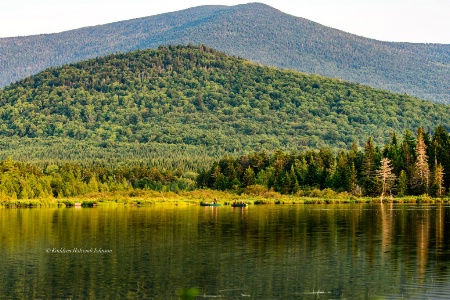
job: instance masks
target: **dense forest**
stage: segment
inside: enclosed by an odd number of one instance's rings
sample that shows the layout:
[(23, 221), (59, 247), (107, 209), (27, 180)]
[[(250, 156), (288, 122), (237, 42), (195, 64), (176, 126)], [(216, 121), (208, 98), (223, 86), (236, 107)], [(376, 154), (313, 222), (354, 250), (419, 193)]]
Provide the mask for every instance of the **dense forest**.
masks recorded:
[(143, 164), (126, 165), (113, 167), (97, 164), (87, 166), (71, 163), (39, 167), (33, 164), (17, 162), (7, 159), (0, 162), (0, 195), (2, 199), (25, 199), (55, 197), (68, 197), (100, 192), (131, 191), (138, 189), (175, 192), (207, 188), (263, 196), (273, 191), (282, 194), (292, 194), (300, 196), (326, 196), (335, 193), (344, 193), (348, 196), (378, 196), (387, 197), (425, 194), (440, 197), (447, 195), (450, 187), (450, 161), (450, 137), (444, 126), (438, 126), (432, 135), (425, 133), (422, 128), (418, 128), (416, 139), (410, 131), (406, 131), (400, 141), (394, 133), (390, 142), (381, 148), (374, 144), (372, 138), (368, 139), (364, 149), (360, 150), (355, 144), (348, 150), (343, 150), (335, 154), (327, 147), (315, 150), (285, 152), (277, 151), (270, 153), (263, 151), (237, 157), (225, 156), (213, 163), (210, 168), (191, 172), (175, 169), (171, 170), (160, 167), (150, 167)]
[[(0, 160), (10, 158), (16, 161), (27, 162), (42, 167), (50, 164), (61, 165), (68, 162), (86, 166), (96, 163), (112, 167), (123, 165), (141, 165), (169, 169), (178, 169), (186, 171), (193, 171), (211, 166), (213, 162), (222, 157), (231, 153), (217, 146), (192, 145), (180, 144), (169, 144), (153, 142), (143, 143), (128, 143), (122, 142), (110, 143), (85, 140), (76, 140), (68, 138), (29, 138), (5, 137), (0, 140)], [(244, 153), (242, 150), (235, 153)]]
[(302, 18), (291, 16), (259, 2), (234, 6), (202, 6), (176, 12), (104, 25), (90, 27), (54, 34), (7, 38), (0, 39), (0, 88), (48, 68), (120, 52), (127, 52), (140, 49), (155, 48), (161, 45), (178, 44), (204, 44), (229, 54), (239, 56), (267, 66), (273, 66), (342, 79), (400, 93), (406, 93), (427, 100), (450, 103), (449, 85), (450, 71), (450, 45), (399, 43), (382, 42), (357, 36), (320, 25)]
[(241, 190), (247, 188), (246, 192), (255, 193), (263, 193), (270, 189), (283, 194), (297, 194), (308, 193), (313, 189), (319, 190), (330, 189), (336, 192), (346, 192), (358, 196), (390, 196), (395, 195), (400, 196), (429, 194), (436, 197), (443, 197), (450, 188), (450, 168), (450, 140), (448, 132), (442, 126), (438, 126), (431, 137), (419, 127), (416, 140), (410, 131), (405, 132), (401, 141), (393, 134), (390, 142), (381, 149), (374, 145), (372, 138), (368, 140), (362, 152), (354, 144), (349, 151), (339, 151), (336, 155), (327, 147), (315, 151), (293, 152), (289, 153), (277, 151), (270, 155), (265, 152), (258, 152), (236, 158), (232, 157), (225, 157), (212, 165), (210, 169), (201, 171), (197, 178), (198, 187), (222, 190)]
[(389, 141), (391, 132), (400, 133), (420, 127), (426, 132), (430, 132), (441, 123), (447, 130), (450, 123), (450, 107), (342, 81), (292, 71), (260, 66), (241, 58), (233, 57), (201, 45), (197, 46), (171, 46), (104, 57), (56, 68), (51, 68), (0, 90), (0, 134), (3, 140), (1, 155), (15, 159), (26, 157), (34, 161), (66, 160), (90, 163), (93, 159), (112, 164), (127, 160), (147, 160), (155, 157), (154, 152), (163, 160), (165, 151), (170, 152), (177, 145), (179, 155), (166, 154), (170, 161), (166, 168), (172, 168), (176, 159), (185, 160), (187, 152), (191, 166), (207, 157), (215, 158), (223, 154), (239, 155), (254, 151), (295, 150), (317, 149), (328, 146), (334, 151), (347, 149), (353, 142), (362, 147), (371, 135), (375, 144), (383, 144)]
[(48, 165), (41, 167), (31, 164), (6, 159), (0, 162), (0, 199), (29, 199), (55, 197), (57, 198), (78, 196), (96, 192), (106, 192), (127, 191), (135, 189), (146, 189), (170, 191), (191, 190), (195, 188), (195, 182), (196, 174), (191, 172), (183, 172), (179, 170), (164, 170), (160, 168), (150, 168), (142, 165), (124, 166), (112, 168), (100, 165), (82, 166), (78, 164), (68, 163), (58, 165)]

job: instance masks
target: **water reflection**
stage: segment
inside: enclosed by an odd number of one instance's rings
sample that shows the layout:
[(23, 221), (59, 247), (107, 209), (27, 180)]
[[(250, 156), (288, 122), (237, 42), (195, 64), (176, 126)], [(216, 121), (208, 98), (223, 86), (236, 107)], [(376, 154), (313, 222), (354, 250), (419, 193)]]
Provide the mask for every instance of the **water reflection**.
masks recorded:
[[(450, 256), (450, 207), (446, 205), (397, 205), (393, 204), (359, 205), (344, 205), (252, 206), (245, 208), (188, 206), (184, 207), (163, 206), (66, 209), (0, 209), (0, 292), (1, 298), (84, 298), (176, 299), (176, 290), (182, 287), (199, 287), (203, 295), (220, 296), (224, 299), (371, 299), (379, 298), (444, 299), (450, 295), (450, 277), (448, 268)], [(48, 249), (65, 250), (111, 250), (110, 253), (79, 252), (65, 253), (48, 252)]]

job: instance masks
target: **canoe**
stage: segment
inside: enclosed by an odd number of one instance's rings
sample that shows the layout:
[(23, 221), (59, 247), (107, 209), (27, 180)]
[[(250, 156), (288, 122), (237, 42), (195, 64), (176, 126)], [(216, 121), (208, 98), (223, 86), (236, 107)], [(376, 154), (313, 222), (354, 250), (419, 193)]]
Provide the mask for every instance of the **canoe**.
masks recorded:
[(217, 203), (206, 203), (202, 202), (201, 201), (200, 206), (220, 206), (223, 204)]
[(231, 206), (234, 207), (247, 207), (247, 204), (245, 203), (235, 203), (237, 204), (232, 203)]

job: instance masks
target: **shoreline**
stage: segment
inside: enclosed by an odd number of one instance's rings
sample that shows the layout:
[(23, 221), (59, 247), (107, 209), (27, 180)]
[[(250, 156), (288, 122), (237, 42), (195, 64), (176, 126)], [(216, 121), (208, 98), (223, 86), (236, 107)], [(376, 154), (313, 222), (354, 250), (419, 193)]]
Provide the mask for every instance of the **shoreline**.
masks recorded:
[(130, 206), (153, 205), (192, 205), (199, 206), (201, 202), (209, 202), (216, 197), (219, 203), (226, 205), (231, 205), (234, 201), (243, 202), (249, 205), (285, 205), (318, 204), (343, 204), (386, 203), (433, 204), (450, 203), (450, 197), (440, 198), (433, 198), (427, 195), (392, 198), (386, 198), (382, 200), (378, 197), (374, 198), (366, 197), (306, 197), (291, 195), (257, 195), (237, 194), (218, 191), (206, 190), (199, 190), (188, 192), (169, 192), (143, 191), (112, 192), (104, 193), (92, 193), (77, 197), (65, 198), (25, 199), (10, 199), (0, 200), (0, 208), (30, 208), (53, 207), (94, 207), (112, 205), (125, 205)]

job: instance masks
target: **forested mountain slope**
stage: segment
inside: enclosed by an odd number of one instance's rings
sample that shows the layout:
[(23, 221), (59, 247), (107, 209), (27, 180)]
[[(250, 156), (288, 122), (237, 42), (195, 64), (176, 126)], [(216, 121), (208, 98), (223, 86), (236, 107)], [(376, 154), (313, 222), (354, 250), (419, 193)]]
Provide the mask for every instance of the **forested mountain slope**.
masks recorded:
[[(30, 138), (34, 140), (60, 140), (62, 145), (71, 145), (67, 141), (77, 141), (83, 145), (106, 147), (118, 145), (147, 145), (151, 147), (173, 145), (194, 152), (196, 148), (207, 157), (225, 153), (243, 153), (251, 151), (282, 149), (291, 150), (323, 147), (327, 145), (334, 149), (348, 148), (354, 142), (362, 146), (371, 135), (379, 146), (389, 140), (391, 132), (402, 133), (407, 129), (414, 130), (420, 126), (431, 132), (441, 122), (448, 130), (450, 125), (450, 107), (356, 84), (292, 71), (260, 66), (244, 59), (228, 56), (202, 45), (198, 46), (172, 46), (149, 50), (113, 55), (46, 70), (0, 90), (0, 137), (14, 140), (16, 149), (23, 148), (22, 140), (28, 143)], [(89, 152), (80, 148), (78, 155), (90, 156)], [(126, 161), (127, 154), (122, 153), (122, 158)]]
[(300, 18), (289, 15), (263, 4), (251, 3), (251, 4), (232, 6), (203, 6), (166, 14), (80, 29), (54, 34), (0, 39), (0, 87), (38, 72), (52, 66), (58, 66), (104, 55), (140, 49), (155, 48), (160, 45), (177, 44), (204, 44), (229, 54), (246, 58), (258, 63), (357, 82), (383, 89), (413, 95), (420, 98), (450, 104), (450, 45), (398, 43), (381, 42), (357, 36), (337, 30)]

